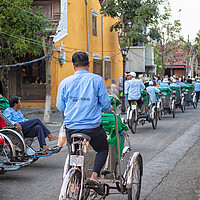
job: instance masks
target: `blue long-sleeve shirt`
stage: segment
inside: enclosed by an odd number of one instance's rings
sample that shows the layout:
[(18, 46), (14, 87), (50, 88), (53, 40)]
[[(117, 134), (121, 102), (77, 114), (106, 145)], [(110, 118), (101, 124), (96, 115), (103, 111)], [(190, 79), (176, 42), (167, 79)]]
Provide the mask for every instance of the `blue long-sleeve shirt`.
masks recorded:
[(3, 113), (8, 120), (13, 124), (11, 125), (15, 125), (15, 123), (24, 122), (24, 121), (28, 121), (28, 119), (25, 119), (20, 109), (18, 110), (17, 111), (10, 107), (6, 109)]
[(150, 99), (152, 103), (156, 103), (156, 93), (159, 93), (160, 91), (160, 90), (153, 86), (149, 86), (149, 88), (148, 86), (146, 90), (147, 92), (150, 96)]
[(200, 92), (200, 82), (195, 82), (194, 87), (195, 85), (195, 92)]
[(169, 84), (166, 82), (161, 82), (160, 85), (160, 87), (165, 87), (169, 88)]
[(68, 129), (88, 129), (95, 128), (100, 126), (101, 120), (101, 109), (106, 112), (109, 112), (112, 107), (111, 105), (109, 96), (103, 79), (101, 76), (91, 73), (86, 70), (77, 70), (75, 74), (64, 79), (60, 84), (58, 89), (56, 106), (61, 113), (64, 114), (64, 123)]
[(119, 78), (118, 89), (119, 91), (123, 91), (123, 86), (120, 86), (120, 84), (123, 84), (123, 77), (121, 77)]
[(128, 96), (128, 100), (139, 100), (141, 96), (140, 91), (140, 89), (145, 89), (145, 85), (143, 84), (141, 80), (138, 80), (134, 78), (130, 79), (132, 80), (127, 81), (127, 86)]

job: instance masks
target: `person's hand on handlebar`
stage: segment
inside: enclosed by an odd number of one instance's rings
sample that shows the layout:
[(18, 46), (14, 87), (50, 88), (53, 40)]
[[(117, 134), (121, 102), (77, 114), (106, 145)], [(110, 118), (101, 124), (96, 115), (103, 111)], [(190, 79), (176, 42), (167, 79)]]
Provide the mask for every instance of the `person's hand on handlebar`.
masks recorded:
[(110, 111), (111, 112), (115, 112), (114, 108), (112, 107)]

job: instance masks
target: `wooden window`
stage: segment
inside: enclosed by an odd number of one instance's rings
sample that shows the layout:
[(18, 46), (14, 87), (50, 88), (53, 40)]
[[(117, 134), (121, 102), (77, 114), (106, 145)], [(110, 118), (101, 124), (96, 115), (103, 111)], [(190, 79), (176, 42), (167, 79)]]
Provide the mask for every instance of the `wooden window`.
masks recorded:
[(111, 79), (111, 62), (109, 61), (105, 61), (105, 77), (106, 81), (107, 79)]
[(92, 16), (92, 23), (93, 35), (96, 36), (97, 36), (97, 17), (93, 15)]
[(93, 73), (97, 74), (101, 76), (102, 76), (102, 60), (100, 60), (94, 59), (93, 62), (94, 60), (93, 65)]

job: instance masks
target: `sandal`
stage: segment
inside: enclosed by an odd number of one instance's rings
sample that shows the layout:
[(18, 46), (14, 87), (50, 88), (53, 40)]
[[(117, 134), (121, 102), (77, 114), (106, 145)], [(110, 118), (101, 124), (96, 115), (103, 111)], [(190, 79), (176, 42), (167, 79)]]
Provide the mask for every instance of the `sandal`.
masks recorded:
[(104, 194), (104, 192), (102, 184), (92, 180), (88, 179), (87, 181), (87, 185), (97, 193), (97, 194), (102, 195)]
[(52, 147), (48, 147), (44, 149), (43, 148), (43, 152), (48, 152), (53, 150), (53, 148)]

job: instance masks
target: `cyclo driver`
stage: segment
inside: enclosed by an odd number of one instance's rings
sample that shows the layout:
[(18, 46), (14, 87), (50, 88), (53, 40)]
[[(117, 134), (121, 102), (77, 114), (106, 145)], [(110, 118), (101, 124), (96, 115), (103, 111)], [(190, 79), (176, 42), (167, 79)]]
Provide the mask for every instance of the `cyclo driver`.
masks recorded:
[(103, 78), (100, 76), (89, 72), (89, 61), (88, 57), (86, 53), (81, 51), (75, 53), (72, 57), (73, 66), (75, 71), (74, 75), (68, 77), (63, 80), (60, 84), (58, 90), (57, 99), (57, 103), (56, 105), (58, 109), (64, 116), (64, 123), (66, 131), (67, 140), (69, 144), (73, 143), (70, 136), (74, 133), (83, 133), (90, 136), (91, 138), (90, 144), (97, 153), (96, 156), (93, 169), (93, 173), (88, 181), (88, 184), (93, 184), (98, 186), (97, 193), (102, 193), (103, 189), (102, 185), (98, 182), (98, 176), (106, 161), (108, 153), (108, 145), (106, 133), (102, 126), (100, 125), (101, 121), (101, 109), (105, 112), (109, 112), (113, 109), (110, 100)]
[(129, 102), (130, 108), (131, 106), (132, 101), (137, 101), (138, 107), (138, 112), (141, 113), (142, 101), (140, 91), (140, 89), (145, 89), (145, 86), (141, 80), (136, 79), (136, 73), (134, 72), (129, 72), (131, 73), (127, 74), (130, 78), (131, 76), (131, 80), (127, 81), (128, 100)]

